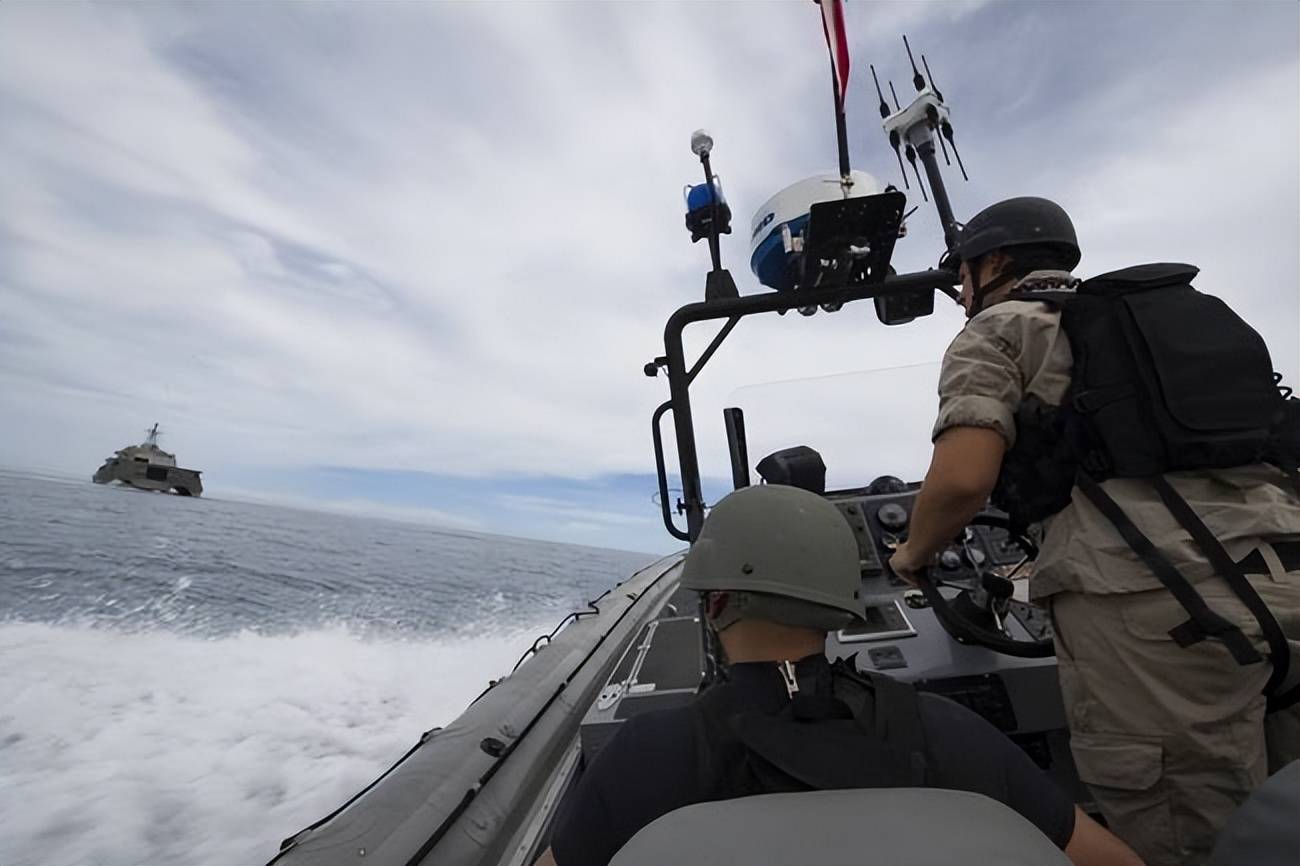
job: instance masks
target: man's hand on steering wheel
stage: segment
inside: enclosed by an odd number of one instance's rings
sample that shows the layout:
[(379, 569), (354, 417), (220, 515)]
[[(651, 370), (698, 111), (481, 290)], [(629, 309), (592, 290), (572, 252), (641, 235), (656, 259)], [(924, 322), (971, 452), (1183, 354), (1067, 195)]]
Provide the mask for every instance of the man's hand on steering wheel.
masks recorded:
[(932, 563), (918, 560), (906, 541), (903, 541), (897, 548), (889, 561), (889, 566), (896, 576), (913, 586), (919, 586), (917, 576)]

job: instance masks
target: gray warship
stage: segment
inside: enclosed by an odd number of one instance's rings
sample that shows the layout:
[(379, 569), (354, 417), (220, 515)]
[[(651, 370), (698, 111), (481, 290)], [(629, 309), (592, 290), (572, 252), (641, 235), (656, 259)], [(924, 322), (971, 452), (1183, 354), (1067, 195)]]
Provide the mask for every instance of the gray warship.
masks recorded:
[[(279, 866), (529, 866), (543, 857), (562, 798), (623, 722), (642, 713), (682, 705), (722, 675), (717, 649), (703, 623), (697, 594), (678, 587), (684, 551), (663, 558), (615, 585), (536, 640), (508, 675), (494, 682), (452, 723), (425, 732), (392, 767), (330, 814), (285, 840), (270, 863)], [(1034, 537), (1013, 530), (1005, 515), (989, 507), (958, 535), (918, 592), (887, 567), (891, 552), (905, 536), (920, 483), (897, 478), (896, 452), (886, 440), (905, 395), (889, 376), (881, 388), (842, 395), (846, 402), (871, 403), (876, 423), (845, 430), (862, 463), (878, 465), (855, 486), (819, 491), (840, 510), (858, 541), (867, 622), (828, 636), (826, 653), (869, 673), (890, 676), (965, 704), (1006, 734), (1090, 812), (1091, 795), (1075, 769), (1056, 669), (1050, 616), (1027, 600), (1026, 580), (1037, 552)], [(803, 180), (777, 194), (758, 211), (751, 227), (751, 271), (770, 291), (741, 294), (720, 261), (718, 235), (729, 231), (730, 213), (710, 166), (711, 138), (701, 130), (690, 143), (704, 170), (704, 184), (688, 188), (686, 222), (694, 240), (708, 239), (712, 261), (703, 300), (672, 312), (664, 331), (664, 351), (645, 365), (646, 376), (667, 378), (669, 398), (653, 412), (650, 424), (662, 521), (669, 535), (688, 545), (698, 537), (707, 510), (702, 479), (727, 477), (723, 466), (702, 474), (690, 388), (738, 323), (756, 315), (835, 313), (847, 305), (870, 300), (883, 326), (899, 326), (932, 313), (936, 292), (955, 298), (958, 277), (944, 268), (897, 275), (889, 263), (906, 215), (905, 193), (849, 168), (840, 111), (841, 172)], [(686, 806), (644, 827), (611, 861), (612, 866), (747, 864), (754, 866), (818, 865), (1067, 864), (1067, 857), (1022, 817), (990, 799), (965, 792), (908, 788), (765, 795)], [(884, 125), (896, 154), (903, 143), (918, 186), (920, 162), (946, 233), (955, 224), (935, 152), (953, 141), (947, 106), (933, 85), (917, 72), (915, 101), (893, 111), (880, 100)], [(756, 463), (766, 483), (801, 483), (828, 469), (817, 450), (792, 443)], [(729, 406), (715, 429), (724, 431), (732, 488), (752, 483), (744, 406)], [(718, 330), (699, 356), (688, 360), (682, 335), (689, 326), (710, 324)], [(670, 415), (678, 478), (670, 479), (663, 422)]]
[(201, 473), (197, 470), (177, 467), (174, 454), (162, 450), (158, 445), (159, 427), (156, 422), (149, 431), (144, 442), (120, 449), (97, 470), (92, 479), (95, 484), (106, 484), (114, 482), (145, 490), (174, 493), (178, 495), (196, 497), (202, 494)]

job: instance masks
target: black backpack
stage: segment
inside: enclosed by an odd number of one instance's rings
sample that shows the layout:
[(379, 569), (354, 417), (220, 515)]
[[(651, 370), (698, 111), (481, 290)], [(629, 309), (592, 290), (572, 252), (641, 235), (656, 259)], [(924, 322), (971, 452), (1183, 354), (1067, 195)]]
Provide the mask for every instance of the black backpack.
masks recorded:
[(1184, 264), (1147, 264), (1109, 273), (1085, 281), (1071, 300), (1061, 304), (1062, 324), (1074, 352), (1073, 376), (1064, 423), (1081, 467), (1097, 480), (1113, 477), (1143, 477), (1174, 470), (1233, 467), (1274, 461), (1293, 471), (1300, 447), (1295, 420), (1296, 402), (1283, 399), (1264, 339), (1221, 300), (1198, 291), (1190, 284), (1198, 269)]
[(1300, 404), (1275, 374), (1262, 337), (1219, 299), (1197, 291), (1190, 283), (1199, 270), (1187, 264), (1160, 263), (1131, 267), (1086, 280), (1075, 292), (1012, 292), (1011, 299), (1043, 301), (1057, 307), (1073, 353), (1072, 381), (1059, 408), (1029, 398), (1017, 411), (1018, 441), (1008, 454), (994, 499), (1019, 524), (1037, 521), (1065, 507), (1076, 484), (1189, 613), (1190, 619), (1169, 633), (1183, 647), (1211, 637), (1221, 640), (1241, 665), (1263, 660), (1238, 628), (1209, 609), (1203, 599), (1100, 486), (1102, 480), (1118, 477), (1146, 479), (1201, 551), (1252, 612), (1269, 642), (1273, 673), (1265, 689), (1274, 710), (1300, 699), (1300, 686), (1283, 695), (1274, 693), (1287, 676), (1289, 648), (1281, 628), (1235, 562), (1163, 474), (1168, 471), (1230, 467), (1269, 463), (1283, 469), (1300, 495)]

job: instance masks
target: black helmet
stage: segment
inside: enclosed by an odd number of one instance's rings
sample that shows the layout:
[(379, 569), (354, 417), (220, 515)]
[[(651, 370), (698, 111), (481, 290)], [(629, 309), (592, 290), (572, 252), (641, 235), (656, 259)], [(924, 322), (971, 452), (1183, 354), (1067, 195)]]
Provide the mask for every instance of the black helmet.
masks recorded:
[(1078, 263), (1081, 256), (1074, 227), (1068, 215), (1059, 205), (1047, 199), (1035, 197), (1017, 197), (993, 204), (978, 213), (960, 229), (945, 264), (954, 267), (962, 261), (969, 261), (992, 251), (1011, 247), (1029, 245), (1058, 247), (1062, 257), (1061, 269), (1072, 270)]

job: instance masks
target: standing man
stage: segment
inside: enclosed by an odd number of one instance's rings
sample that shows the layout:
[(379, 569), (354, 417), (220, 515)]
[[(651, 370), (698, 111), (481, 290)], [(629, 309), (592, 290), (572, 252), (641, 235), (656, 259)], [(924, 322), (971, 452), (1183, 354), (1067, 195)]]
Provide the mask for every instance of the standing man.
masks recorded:
[[(1017, 198), (992, 205), (964, 226), (952, 251), (959, 260), (968, 323), (944, 353), (932, 461), (912, 514), (910, 537), (890, 561), (894, 572), (912, 581), (990, 499), (1021, 523), (1042, 522), (1045, 534), (1029, 594), (1052, 611), (1061, 685), (1079, 775), (1088, 783), (1111, 828), (1154, 866), (1204, 863), (1229, 815), (1273, 769), (1300, 755), (1300, 709), (1280, 709), (1288, 685), (1276, 681), (1300, 666), (1300, 497), (1284, 470), (1258, 460), (1294, 448), (1296, 407), (1276, 394), (1264, 342), (1219, 301), (1191, 290), (1189, 265), (1148, 265), (1098, 277), (1083, 288), (1071, 272), (1081, 257), (1073, 226), (1063, 209), (1042, 198)], [(1275, 449), (1281, 417), (1293, 426)]]

